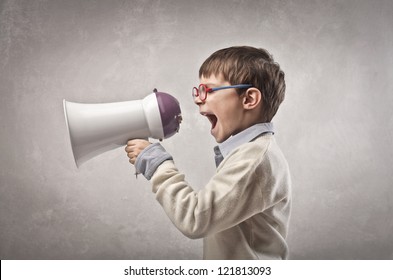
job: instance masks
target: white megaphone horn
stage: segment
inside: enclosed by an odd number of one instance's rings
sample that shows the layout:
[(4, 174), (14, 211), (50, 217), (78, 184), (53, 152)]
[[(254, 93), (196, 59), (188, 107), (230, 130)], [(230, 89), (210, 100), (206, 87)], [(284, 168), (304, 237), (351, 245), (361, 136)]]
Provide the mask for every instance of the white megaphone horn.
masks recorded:
[(138, 138), (143, 139), (149, 138), (162, 139), (170, 137), (179, 131), (179, 127), (182, 119), (179, 103), (176, 98), (167, 93), (155, 91), (141, 100), (108, 103), (88, 104), (70, 102), (63, 100), (65, 118), (68, 130), (75, 162), (78, 167), (86, 161), (102, 153), (125, 145), (129, 139), (134, 139)]

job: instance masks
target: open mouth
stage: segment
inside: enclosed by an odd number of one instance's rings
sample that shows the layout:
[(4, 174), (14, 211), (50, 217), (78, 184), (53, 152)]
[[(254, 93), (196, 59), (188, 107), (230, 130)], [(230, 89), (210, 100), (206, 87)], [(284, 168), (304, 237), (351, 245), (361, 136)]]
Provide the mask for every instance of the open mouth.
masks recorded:
[(204, 116), (207, 117), (210, 122), (212, 126), (211, 129), (214, 129), (216, 125), (218, 120), (216, 116), (214, 114), (204, 113), (200, 113)]

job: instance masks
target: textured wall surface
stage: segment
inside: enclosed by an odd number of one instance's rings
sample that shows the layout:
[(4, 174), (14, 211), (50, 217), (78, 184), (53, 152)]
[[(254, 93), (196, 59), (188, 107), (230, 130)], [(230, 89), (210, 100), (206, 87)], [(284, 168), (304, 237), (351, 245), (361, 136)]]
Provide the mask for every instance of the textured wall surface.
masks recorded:
[(62, 100), (93, 103), (141, 99), (155, 88), (172, 94), (180, 101), (184, 120), (179, 134), (162, 143), (172, 153), (179, 168), (196, 189), (202, 188), (214, 171), (213, 147), (215, 143), (209, 132), (210, 123), (200, 115), (190, 96), (190, 88), (199, 83), (197, 72), (202, 61), (215, 50), (234, 45), (252, 45), (266, 48), (271, 51), (286, 73), (287, 97), (274, 120), (277, 139), (289, 162), (293, 178), (293, 212), (288, 240), (292, 259), (393, 259), (393, 151), (392, 147), (393, 125), (393, 54), (393, 1), (335, 1), (331, 0), (271, 1), (222, 0), (218, 1), (80, 0), (1, 0), (0, 5), (0, 259), (200, 259), (202, 254), (202, 240), (188, 240), (171, 223), (154, 198), (148, 181), (141, 177), (135, 180), (134, 171), (122, 148), (98, 156), (77, 169), (74, 164), (63, 114)]

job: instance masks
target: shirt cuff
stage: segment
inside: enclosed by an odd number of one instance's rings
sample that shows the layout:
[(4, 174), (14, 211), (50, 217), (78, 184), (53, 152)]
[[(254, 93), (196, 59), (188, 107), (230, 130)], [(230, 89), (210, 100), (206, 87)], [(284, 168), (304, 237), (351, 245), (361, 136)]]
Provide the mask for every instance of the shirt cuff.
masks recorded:
[(150, 145), (141, 152), (138, 156), (136, 160), (135, 167), (137, 172), (143, 174), (146, 179), (150, 180), (153, 175), (158, 167), (163, 162), (167, 160), (173, 160), (172, 156), (164, 149), (160, 143), (155, 143)]

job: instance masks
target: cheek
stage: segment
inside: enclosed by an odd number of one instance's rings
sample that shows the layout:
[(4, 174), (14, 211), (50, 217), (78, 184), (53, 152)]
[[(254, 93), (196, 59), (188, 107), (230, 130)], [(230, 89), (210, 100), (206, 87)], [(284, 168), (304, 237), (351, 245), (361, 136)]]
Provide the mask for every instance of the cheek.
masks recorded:
[(223, 98), (215, 100), (214, 101), (214, 107), (219, 111), (222, 113), (228, 113), (238, 109), (239, 103), (238, 99), (236, 98), (230, 97), (228, 96), (227, 98)]
[[(210, 100), (211, 102), (209, 105), (210, 108), (215, 115), (222, 124), (230, 125), (232, 123), (236, 122), (240, 115), (242, 107), (241, 101), (238, 98), (238, 96), (226, 96), (226, 98), (215, 98)], [(219, 97), (217, 96), (219, 95), (215, 96), (213, 97)]]
[(228, 107), (218, 113), (217, 117), (222, 127), (227, 128), (229, 129), (233, 127), (237, 127), (238, 123), (239, 122), (241, 118), (240, 119), (239, 111), (235, 108), (228, 108)]

